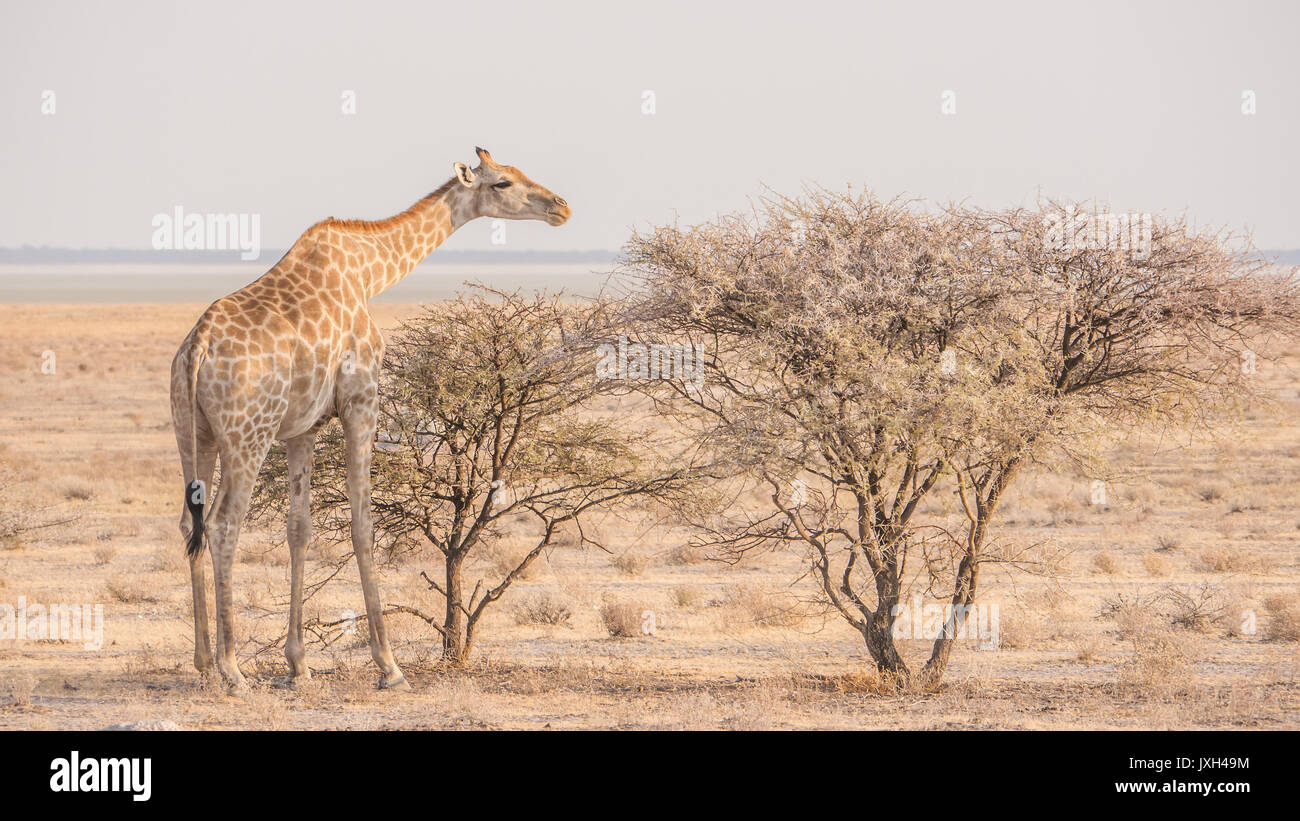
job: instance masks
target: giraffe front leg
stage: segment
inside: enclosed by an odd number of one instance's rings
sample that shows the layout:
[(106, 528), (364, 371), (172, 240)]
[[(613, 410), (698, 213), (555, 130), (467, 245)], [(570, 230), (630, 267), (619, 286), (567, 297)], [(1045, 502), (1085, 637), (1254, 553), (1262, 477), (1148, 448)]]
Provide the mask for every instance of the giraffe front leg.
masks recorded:
[(346, 446), (346, 463), (348, 494), (351, 513), (351, 536), (365, 600), (372, 658), (381, 671), (379, 689), (409, 690), (410, 686), (393, 658), (383, 618), (381, 600), (373, 568), (373, 529), (371, 515), (370, 473), (378, 403), (371, 388), (369, 401), (350, 402), (342, 417)]
[(285, 656), (289, 666), (291, 680), (295, 683), (311, 679), (311, 672), (305, 662), (305, 646), (303, 640), (303, 597), (305, 553), (311, 538), (310, 491), (315, 431), (288, 441), (286, 446), (289, 483), (289, 506), (287, 533), (291, 562), (291, 590), (289, 623), (285, 646)]

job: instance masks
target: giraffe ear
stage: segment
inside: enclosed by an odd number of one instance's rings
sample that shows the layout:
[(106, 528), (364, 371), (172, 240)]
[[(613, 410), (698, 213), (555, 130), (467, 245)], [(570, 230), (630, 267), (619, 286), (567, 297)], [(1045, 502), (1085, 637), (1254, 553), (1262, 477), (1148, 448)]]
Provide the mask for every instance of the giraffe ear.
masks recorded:
[(473, 171), (465, 164), (461, 162), (456, 162), (454, 166), (455, 175), (461, 184), (467, 187), (472, 187), (476, 177)]

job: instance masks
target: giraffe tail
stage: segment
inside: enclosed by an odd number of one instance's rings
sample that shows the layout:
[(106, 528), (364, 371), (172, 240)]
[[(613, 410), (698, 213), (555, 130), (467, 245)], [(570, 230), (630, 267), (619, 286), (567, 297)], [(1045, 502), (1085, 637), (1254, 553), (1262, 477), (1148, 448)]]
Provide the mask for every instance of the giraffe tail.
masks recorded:
[[(198, 459), (197, 432), (197, 392), (198, 370), (206, 356), (208, 345), (208, 326), (201, 321), (190, 349), (188, 372), (188, 392), (191, 456), (191, 463), (197, 471)], [(191, 518), (191, 530), (186, 547), (187, 556), (193, 558), (202, 551), (204, 535), (204, 515), (208, 490), (203, 480), (197, 476), (185, 488), (185, 506)]]

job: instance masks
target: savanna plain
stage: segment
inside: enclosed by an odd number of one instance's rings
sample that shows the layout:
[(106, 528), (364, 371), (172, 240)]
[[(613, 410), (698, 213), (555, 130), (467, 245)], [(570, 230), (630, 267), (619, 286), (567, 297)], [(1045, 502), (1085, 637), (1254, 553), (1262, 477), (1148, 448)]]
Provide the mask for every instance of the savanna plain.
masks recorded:
[[(195, 673), (188, 569), (178, 528), (182, 482), (167, 400), (170, 359), (203, 305), (0, 306), (0, 518), (0, 602), (103, 604), (103, 647), (89, 650), (80, 641), (0, 639), (0, 729), (94, 729), (121, 722), (164, 719), (188, 729), (590, 729), (961, 729), (1297, 729), (1300, 717), (1300, 352), (1258, 367), (1279, 401), (1276, 408), (1253, 408), (1231, 434), (1174, 441), (1131, 431), (1110, 457), (1121, 476), (1100, 489), (1085, 475), (1040, 468), (1015, 486), (1007, 501), (999, 539), (1046, 548), (1061, 561), (1040, 575), (993, 566), (983, 574), (980, 602), (999, 606), (998, 647), (960, 641), (940, 689), (899, 693), (882, 685), (859, 635), (835, 614), (816, 607), (800, 555), (768, 551), (727, 563), (690, 544), (690, 533), (659, 513), (609, 515), (595, 523), (607, 552), (565, 538), (488, 612), (467, 667), (439, 666), (439, 637), (420, 618), (389, 615), (395, 653), (414, 689), (407, 694), (376, 691), (364, 627), (328, 646), (309, 645), (310, 683), (282, 688), (286, 662), (271, 642), (285, 630), (289, 581), (288, 551), (277, 533), (245, 529), (235, 570), (240, 659), (251, 691), (235, 695)], [(383, 599), (439, 605), (420, 572), (438, 577), (435, 560), (410, 555), (382, 566)], [(307, 617), (329, 622), (364, 608), (354, 565), (307, 602)], [(475, 559), (479, 577), (513, 566), (509, 540)], [(320, 576), (343, 548), (320, 541), (312, 548), (307, 580)], [(372, 311), (386, 329), (420, 310), (416, 305), (380, 303)], [(929, 641), (902, 640), (904, 656), (924, 660)], [(42, 353), (58, 357), (54, 374), (42, 372)]]

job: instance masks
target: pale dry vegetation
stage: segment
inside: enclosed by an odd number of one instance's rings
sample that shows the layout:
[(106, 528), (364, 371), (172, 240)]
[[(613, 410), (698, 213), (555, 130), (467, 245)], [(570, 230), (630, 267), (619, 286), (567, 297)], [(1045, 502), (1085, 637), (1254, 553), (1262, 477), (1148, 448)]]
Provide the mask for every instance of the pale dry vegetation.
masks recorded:
[[(5, 463), (14, 474), (4, 509), (49, 527), (23, 532), (18, 547), (0, 544), (0, 601), (85, 602), (105, 605), (104, 648), (93, 652), (74, 642), (0, 642), (0, 728), (95, 728), (122, 721), (164, 718), (190, 728), (899, 728), (1297, 728), (1300, 702), (1300, 633), (1296, 616), (1300, 571), (1300, 387), (1293, 356), (1260, 367), (1260, 376), (1280, 394), (1281, 413), (1248, 420), (1224, 443), (1202, 437), (1176, 443), (1137, 436), (1113, 449), (1109, 461), (1151, 477), (1095, 506), (1088, 501), (1090, 477), (1067, 469), (1032, 469), (1004, 503), (1003, 541), (1048, 546), (1066, 556), (1055, 575), (1012, 573), (994, 565), (982, 578), (983, 596), (1001, 606), (1001, 647), (992, 651), (958, 641), (943, 686), (934, 691), (902, 690), (879, 674), (856, 632), (790, 586), (804, 569), (801, 557), (784, 552), (754, 552), (735, 563), (715, 560), (674, 533), (657, 542), (639, 523), (609, 523), (602, 537), (616, 556), (633, 549), (650, 559), (640, 576), (624, 576), (607, 553), (567, 538), (487, 615), (478, 653), (461, 669), (437, 665), (442, 644), (421, 619), (391, 615), (395, 649), (416, 692), (396, 697), (375, 691), (363, 622), (307, 656), (315, 679), (295, 689), (277, 688), (286, 666), (277, 652), (258, 654), (258, 645), (284, 632), (288, 575), (276, 533), (246, 533), (236, 574), (242, 665), (255, 686), (241, 698), (199, 679), (192, 669), (188, 581), (177, 524), (180, 477), (167, 412), (166, 361), (202, 306), (0, 307), (0, 359), (13, 367), (0, 407)], [(386, 600), (419, 602), (432, 611), (446, 603), (418, 575), (442, 566), (396, 561), (381, 570)], [(308, 606), (308, 615), (325, 624), (364, 610), (354, 568), (347, 566)], [(1172, 585), (1191, 602), (1162, 600), (1124, 629), (1101, 611), (1120, 593), (1143, 600), (1163, 595)], [(308, 583), (332, 572), (337, 551), (323, 541), (311, 550)], [(45, 377), (34, 368), (39, 352), (54, 343), (60, 348), (60, 373)], [(601, 608), (622, 603), (627, 637), (611, 637)], [(1203, 570), (1204, 555), (1227, 550), (1243, 570)], [(417, 306), (380, 305), (385, 326), (418, 313)], [(1093, 571), (1092, 556), (1108, 551), (1123, 573), (1113, 577)], [(1233, 475), (1222, 498), (1206, 502), (1198, 492), (1221, 475)], [(900, 638), (900, 653), (923, 660), (930, 643)], [(1200, 586), (1209, 583), (1208, 612), (1226, 603), (1223, 619), (1201, 616)], [(82, 482), (91, 498), (69, 501), (64, 491)], [(640, 632), (646, 610), (655, 614), (655, 634)], [(1148, 572), (1147, 556), (1159, 556), (1163, 574)]]

